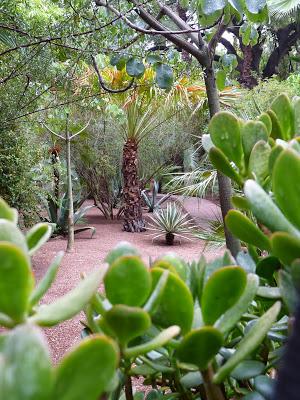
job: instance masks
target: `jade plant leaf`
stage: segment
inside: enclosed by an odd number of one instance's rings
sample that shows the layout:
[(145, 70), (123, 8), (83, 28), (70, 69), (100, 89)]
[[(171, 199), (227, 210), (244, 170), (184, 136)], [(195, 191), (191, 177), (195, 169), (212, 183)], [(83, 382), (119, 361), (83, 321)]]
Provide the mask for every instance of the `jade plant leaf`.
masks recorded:
[(223, 335), (215, 328), (210, 326), (206, 326), (199, 329), (193, 330), (186, 335), (182, 340), (179, 346), (176, 351), (176, 357), (182, 362), (192, 364), (197, 366), (201, 370), (206, 369), (208, 365), (211, 360), (217, 353), (223, 344)]
[(20, 325), (9, 333), (6, 338), (3, 353), (5, 361), (3, 375), (3, 389), (4, 395), (3, 399), (12, 400), (52, 400), (53, 378), (53, 374), (51, 366), (51, 361), (46, 342), (39, 329), (29, 324), (24, 325)]
[[(177, 325), (180, 327), (183, 334), (189, 331), (192, 325), (194, 308), (192, 295), (185, 283), (176, 275), (171, 272), (169, 272), (168, 278), (160, 303), (152, 315), (152, 318), (155, 323), (165, 328), (171, 325)], [(153, 290), (165, 270), (159, 268), (155, 268), (151, 270)]]
[(185, 281), (187, 277), (188, 269), (186, 265), (183, 260), (182, 260), (174, 253), (167, 253), (160, 259), (163, 260), (168, 261), (175, 269), (179, 276)]
[(287, 307), (287, 308), (291, 315), (293, 315), (296, 309), (298, 300), (298, 296), (291, 276), (288, 272), (284, 270), (280, 270), (279, 273), (279, 286), (281, 294), (283, 301)]
[(300, 230), (300, 215), (299, 211), (300, 191), (299, 180), (300, 182), (300, 155), (293, 150), (287, 149), (280, 154), (275, 164), (273, 172), (273, 189), (276, 201), (286, 217)]
[(271, 152), (271, 148), (269, 144), (263, 141), (258, 141), (254, 146), (252, 150), (250, 155), (248, 168), (251, 173), (255, 178), (258, 182), (263, 183), (264, 179), (268, 176), (269, 172), (269, 157)]
[(145, 303), (150, 293), (151, 287), (151, 276), (149, 271), (141, 259), (136, 256), (124, 256), (117, 259), (109, 268), (104, 278), (105, 291), (108, 299), (112, 304), (125, 304), (131, 306), (139, 306)]
[(262, 140), (266, 142), (267, 142), (269, 136), (268, 131), (264, 123), (259, 121), (247, 121), (243, 126), (241, 130), (243, 150), (244, 150), (245, 160), (248, 160), (254, 146), (258, 141)]
[(219, 148), (228, 158), (230, 160), (234, 162), (238, 168), (243, 169), (243, 152), (242, 145), (240, 128), (240, 124), (236, 117), (229, 112), (224, 111), (217, 114), (211, 119), (209, 126), (209, 131), (213, 142), (215, 146)]
[(139, 255), (137, 250), (129, 243), (125, 241), (121, 241), (123, 242), (118, 243), (113, 250), (111, 250), (105, 259), (106, 262), (110, 265), (120, 257), (124, 256), (133, 255), (137, 256)]
[(204, 287), (201, 299), (198, 300), (201, 305), (201, 309), (204, 322), (208, 325), (213, 325), (216, 320), (227, 310), (235, 304), (241, 296), (245, 289), (247, 280), (246, 272), (240, 267), (232, 266), (220, 268), (211, 275)]
[(279, 258), (284, 264), (289, 265), (296, 259), (300, 258), (300, 239), (294, 237), (284, 232), (276, 232), (271, 236), (272, 250), (273, 254)]
[(272, 127), (271, 136), (273, 139), (283, 139), (284, 137), (279, 121), (277, 117), (277, 116), (273, 110), (268, 110), (267, 112), (270, 118), (272, 123)]
[(12, 222), (5, 219), (0, 219), (0, 241), (3, 241), (10, 242), (14, 244), (23, 250), (23, 252), (27, 253), (28, 249), (26, 241), (20, 229)]
[(213, 379), (214, 383), (218, 384), (224, 381), (224, 380), (241, 362), (259, 346), (276, 320), (281, 308), (281, 302), (276, 302), (265, 314), (256, 321), (251, 328), (240, 342), (237, 347), (235, 352), (219, 370), (218, 370)]
[(297, 95), (297, 97), (293, 99), (294, 120), (295, 134), (295, 136), (299, 136), (300, 134), (300, 99)]
[(246, 197), (250, 204), (252, 211), (256, 218), (272, 231), (282, 231), (287, 232), (300, 238), (300, 232), (291, 224), (272, 200), (268, 194), (263, 190), (259, 184), (252, 180), (247, 180), (244, 187), (244, 192)]
[(49, 289), (55, 278), (59, 267), (61, 262), (64, 255), (64, 252), (60, 251), (55, 257), (51, 264), (48, 268), (44, 276), (39, 282), (32, 292), (30, 296), (30, 304), (31, 306), (38, 303), (38, 302), (47, 291)]
[(268, 256), (260, 259), (256, 267), (256, 274), (259, 276), (268, 280), (272, 279), (274, 272), (280, 269), (281, 268), (281, 264), (278, 258), (273, 256)]
[(261, 121), (265, 126), (267, 130), (268, 134), (268, 137), (271, 134), (272, 130), (272, 122), (270, 117), (267, 113), (263, 112), (259, 117), (259, 121)]
[(36, 312), (30, 319), (32, 322), (42, 326), (52, 326), (57, 324), (72, 317), (82, 310), (92, 298), (100, 284), (105, 273), (105, 269), (97, 269), (79, 283), (75, 288), (70, 291), (65, 295), (52, 303), (48, 305), (41, 305)]
[(153, 314), (161, 301), (161, 298), (164, 292), (168, 279), (169, 271), (165, 270), (158, 281), (146, 303), (143, 308), (145, 311), (151, 313), (149, 314)]
[(7, 315), (17, 322), (22, 321), (28, 308), (29, 296), (33, 288), (34, 281), (28, 257), (23, 253), (21, 249), (12, 243), (4, 242), (0, 242), (0, 294), (0, 312), (1, 312)]
[(230, 375), (235, 379), (240, 380), (247, 380), (259, 375), (263, 372), (265, 368), (265, 364), (259, 361), (253, 360), (246, 360), (244, 361), (243, 361), (232, 371)]
[(141, 335), (150, 328), (151, 324), (151, 320), (149, 314), (141, 308), (135, 307), (131, 307), (120, 304), (114, 306), (106, 313), (104, 318), (110, 329), (115, 335), (122, 346), (126, 346), (129, 342), (131, 340)]
[(263, 250), (271, 251), (271, 244), (269, 238), (246, 216), (241, 212), (237, 210), (230, 210), (227, 214), (225, 219), (226, 225), (231, 232), (237, 237), (241, 240), (245, 242), (253, 245)]
[(271, 110), (276, 114), (280, 127), (281, 127), (282, 137), (285, 140), (290, 140), (293, 133), (294, 127), (294, 118), (292, 106), (290, 101), (287, 95), (283, 93), (275, 98), (275, 99), (271, 105)]
[(84, 340), (74, 349), (68, 354), (64, 358), (56, 369), (55, 384), (53, 399), (68, 400), (80, 400), (84, 399), (95, 400), (99, 399), (113, 377), (117, 366), (119, 357), (117, 347), (113, 341), (107, 337), (95, 335)]
[(234, 206), (235, 207), (241, 210), (249, 211), (250, 210), (250, 206), (246, 198), (241, 196), (232, 196), (232, 203)]
[(38, 224), (37, 224), (26, 233), (26, 239), (29, 251), (29, 254), (32, 255), (50, 238), (52, 231), (50, 224), (44, 223), (40, 223)]
[(209, 152), (209, 158), (214, 167), (225, 175), (227, 176), (241, 186), (243, 184), (243, 180), (235, 170), (230, 163), (228, 159), (225, 155), (220, 149), (216, 147), (212, 147)]
[(18, 213), (16, 209), (10, 207), (5, 201), (5, 200), (0, 197), (0, 219), (5, 219), (14, 223), (15, 224), (17, 224), (18, 218)]
[(238, 301), (222, 315), (216, 322), (214, 326), (221, 332), (226, 335), (239, 321), (243, 314), (247, 311), (257, 292), (259, 284), (259, 277), (255, 274), (249, 273), (247, 276), (247, 282), (246, 287), (243, 293), (240, 297)]

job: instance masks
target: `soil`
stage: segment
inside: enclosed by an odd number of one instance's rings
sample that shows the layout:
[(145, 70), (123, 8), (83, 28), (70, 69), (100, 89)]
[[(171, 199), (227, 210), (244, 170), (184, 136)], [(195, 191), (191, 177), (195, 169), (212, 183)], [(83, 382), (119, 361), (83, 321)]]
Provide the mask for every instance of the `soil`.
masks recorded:
[[(175, 252), (181, 257), (190, 261), (198, 258), (203, 252), (204, 242), (196, 239), (192, 242), (183, 240), (180, 244), (176, 239), (173, 246), (166, 246), (163, 238), (152, 243), (152, 238), (148, 231), (141, 233), (130, 233), (122, 231), (122, 220), (107, 221), (96, 208), (91, 208), (87, 215), (87, 224), (96, 227), (95, 237), (90, 238), (90, 231), (79, 233), (75, 239), (75, 250), (71, 253), (66, 253), (60, 267), (55, 281), (43, 299), (41, 303), (51, 303), (74, 287), (80, 280), (81, 272), (88, 273), (96, 267), (101, 268), (104, 264), (104, 260), (108, 252), (120, 241), (127, 241), (132, 243), (139, 251), (146, 263), (167, 252)], [(81, 314), (53, 328), (46, 328), (45, 330), (54, 364), (58, 362), (67, 351), (80, 340), (80, 334), (82, 327), (79, 320), (85, 320), (82, 312)], [(58, 237), (52, 239), (44, 245), (34, 257), (33, 262), (33, 269), (37, 281), (42, 278), (50, 263), (59, 250), (66, 250), (66, 238)], [(206, 220), (219, 214), (219, 208), (214, 203), (204, 200), (200, 202), (196, 199), (190, 198), (184, 204), (185, 208), (199, 225)], [(207, 259), (215, 258), (217, 254), (204, 251)]]

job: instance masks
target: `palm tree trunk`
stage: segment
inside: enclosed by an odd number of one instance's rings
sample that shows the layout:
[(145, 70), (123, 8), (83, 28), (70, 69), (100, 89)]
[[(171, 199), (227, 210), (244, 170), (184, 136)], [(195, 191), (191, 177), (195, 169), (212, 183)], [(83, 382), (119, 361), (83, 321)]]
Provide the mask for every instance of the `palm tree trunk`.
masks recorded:
[(123, 192), (124, 214), (124, 222), (123, 227), (126, 232), (140, 232), (145, 231), (145, 223), (143, 219), (141, 201), (141, 194), (137, 168), (138, 160), (137, 154), (138, 146), (137, 142), (133, 139), (128, 139), (124, 145), (123, 150), (123, 161), (122, 165), (123, 183)]

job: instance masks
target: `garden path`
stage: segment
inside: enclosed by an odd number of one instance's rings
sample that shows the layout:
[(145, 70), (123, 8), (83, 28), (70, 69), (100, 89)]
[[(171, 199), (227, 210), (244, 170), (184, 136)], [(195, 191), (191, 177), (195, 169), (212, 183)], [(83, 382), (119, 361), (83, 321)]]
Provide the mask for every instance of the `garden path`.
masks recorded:
[[(150, 257), (155, 258), (171, 250), (186, 260), (198, 259), (203, 252), (204, 242), (200, 240), (188, 241), (183, 241), (170, 248), (160, 242), (153, 243), (151, 237), (148, 232), (137, 234), (133, 234), (121, 231), (121, 220), (109, 221), (105, 220), (96, 208), (91, 208), (87, 214), (88, 224), (96, 227), (96, 233), (91, 240), (89, 232), (80, 233), (76, 236), (74, 252), (65, 254), (57, 276), (54, 283), (43, 299), (42, 303), (50, 303), (67, 292), (79, 282), (81, 272), (88, 273), (96, 267), (103, 265), (105, 256), (117, 243), (124, 240), (133, 243), (143, 256), (144, 261), (148, 263)], [(53, 360), (56, 364), (67, 350), (80, 340), (80, 333), (81, 329), (80, 320), (85, 318), (82, 312), (80, 315), (53, 328), (45, 329)], [(43, 275), (57, 252), (66, 248), (66, 239), (60, 237), (49, 240), (35, 256), (33, 262), (34, 275), (38, 281)], [(207, 200), (199, 200), (195, 198), (187, 198), (183, 200), (185, 210), (201, 225), (205, 224), (209, 218), (213, 218), (220, 209), (213, 203)], [(216, 253), (205, 251), (205, 254), (209, 260), (215, 257)]]

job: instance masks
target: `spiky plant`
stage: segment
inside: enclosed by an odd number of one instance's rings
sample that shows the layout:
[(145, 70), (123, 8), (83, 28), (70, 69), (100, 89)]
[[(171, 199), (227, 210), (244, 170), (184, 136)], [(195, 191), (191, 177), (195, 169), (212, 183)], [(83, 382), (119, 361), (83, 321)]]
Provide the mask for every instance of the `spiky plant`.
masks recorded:
[(155, 212), (153, 216), (150, 217), (152, 221), (149, 225), (148, 229), (153, 231), (153, 240), (164, 236), (166, 241), (166, 245), (173, 245), (175, 237), (191, 240), (197, 228), (193, 223), (188, 214), (184, 213), (175, 203), (168, 203), (166, 208)]
[(300, 1), (298, 0), (268, 0), (268, 4), (271, 14), (272, 14), (277, 17), (284, 17), (292, 15), (295, 11), (299, 11)]

